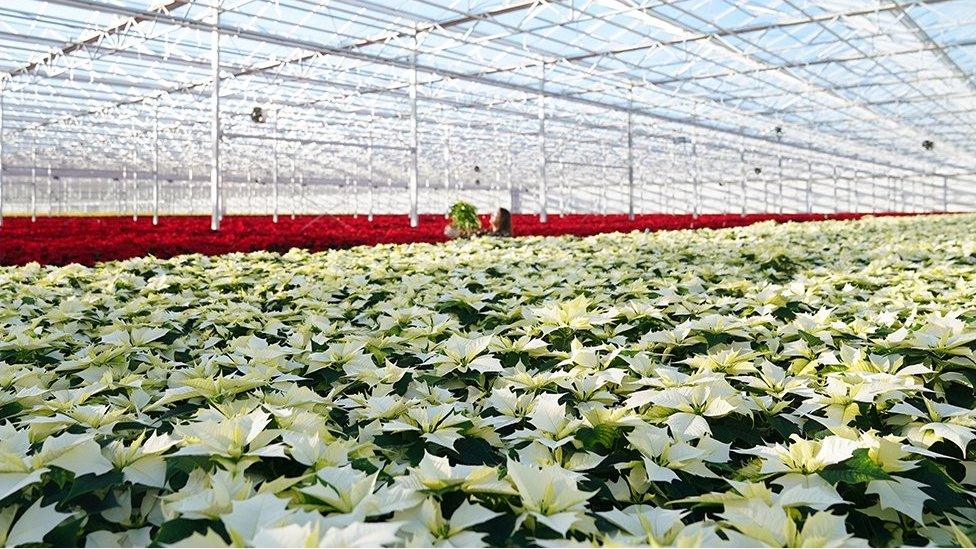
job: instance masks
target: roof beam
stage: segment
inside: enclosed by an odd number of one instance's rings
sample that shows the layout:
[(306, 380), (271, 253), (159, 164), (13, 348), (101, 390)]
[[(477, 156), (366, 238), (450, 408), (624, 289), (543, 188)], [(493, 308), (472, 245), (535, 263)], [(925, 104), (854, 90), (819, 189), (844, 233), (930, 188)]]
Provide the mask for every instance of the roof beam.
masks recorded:
[(123, 32), (134, 24), (154, 18), (156, 14), (169, 14), (176, 9), (192, 2), (192, 0), (169, 0), (168, 2), (142, 13), (126, 17), (117, 23), (94, 32), (88, 37), (76, 42), (67, 43), (36, 61), (30, 62), (7, 73), (7, 79), (33, 72), (41, 67), (51, 65), (57, 60), (83, 48), (97, 43), (110, 36)]
[(973, 76), (961, 68), (955, 60), (950, 57), (942, 46), (931, 37), (925, 29), (921, 27), (918, 23), (908, 12), (905, 8), (899, 5), (897, 9), (902, 16), (901, 20), (923, 44), (931, 47), (931, 49), (945, 66), (974, 92), (976, 92), (976, 82), (974, 82)]
[[(546, 90), (545, 96), (595, 108), (624, 112), (629, 112), (660, 121), (684, 126), (782, 146), (794, 149), (832, 155), (854, 161), (868, 163), (890, 168), (920, 172), (925, 168), (908, 163), (901, 165), (865, 156), (828, 149), (812, 143), (796, 143), (778, 140), (771, 137), (708, 124), (697, 119), (663, 115), (644, 108), (635, 108)], [(309, 56), (334, 55), (371, 63), (406, 69), (411, 65), (408, 60), (378, 56), (355, 51), (359, 46), (331, 47), (301, 39), (280, 36), (252, 30), (218, 26), (218, 32), (230, 36), (310, 51)], [(200, 21), (185, 19), (162, 13), (154, 13), (129, 7), (116, 5), (94, 0), (47, 0), (52, 3), (72, 7), (97, 10), (129, 17), (142, 17), (162, 23), (208, 32), (213, 31), (213, 24)], [(537, 88), (493, 79), (481, 74), (469, 74), (418, 63), (417, 68), (423, 72), (440, 75), (446, 79), (455, 79), (513, 91), (533, 96), (540, 94)], [(173, 90), (163, 91), (155, 96), (136, 99), (108, 107), (64, 117), (65, 120), (106, 112), (117, 107), (144, 103), (166, 94), (206, 85), (210, 82), (201, 82)], [(498, 10), (516, 11), (515, 5), (524, 9), (537, 5), (536, 1), (507, 6)], [(426, 25), (428, 29), (442, 28), (450, 22)], [(34, 129), (55, 123), (60, 120), (51, 120), (27, 129)], [(248, 70), (255, 72), (268, 71), (267, 65)], [(464, 17), (460, 21), (469, 22), (474, 17), (484, 18), (490, 15)], [(290, 63), (295, 60), (287, 60), (276, 64)], [(398, 34), (406, 36), (407, 30)]]

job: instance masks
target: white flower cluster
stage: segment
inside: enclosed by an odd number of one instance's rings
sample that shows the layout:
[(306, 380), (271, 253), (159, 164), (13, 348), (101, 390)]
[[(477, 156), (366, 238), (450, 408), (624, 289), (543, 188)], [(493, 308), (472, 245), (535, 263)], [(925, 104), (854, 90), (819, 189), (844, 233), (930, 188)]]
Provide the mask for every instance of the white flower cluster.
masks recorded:
[(339, 547), (343, 546), (831, 546), (970, 545), (976, 540), (976, 396), (976, 216), (958, 215), (781, 225), (766, 223), (746, 228), (554, 238), (479, 239), (310, 253), (301, 251), (129, 260), (96, 266), (0, 268), (0, 545)]

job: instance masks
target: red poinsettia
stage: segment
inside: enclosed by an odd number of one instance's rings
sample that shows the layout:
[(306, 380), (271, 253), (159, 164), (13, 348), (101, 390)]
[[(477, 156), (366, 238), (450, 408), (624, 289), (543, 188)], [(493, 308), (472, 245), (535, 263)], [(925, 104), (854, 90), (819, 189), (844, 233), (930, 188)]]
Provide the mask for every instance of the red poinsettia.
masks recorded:
[[(35, 223), (24, 217), (6, 217), (0, 231), (0, 265), (13, 265), (33, 262), (61, 265), (71, 263), (92, 264), (96, 262), (147, 255), (166, 257), (187, 253), (219, 254), (232, 252), (261, 250), (284, 251), (296, 247), (318, 250), (384, 243), (435, 242), (446, 240), (443, 229), (447, 222), (440, 214), (421, 215), (419, 226), (411, 229), (406, 215), (376, 215), (371, 222), (366, 216), (337, 215), (282, 217), (276, 225), (269, 216), (236, 216), (223, 218), (220, 232), (211, 232), (208, 216), (163, 216), (155, 227), (147, 216), (134, 221), (127, 217), (61, 217), (39, 218)], [(641, 214), (631, 221), (624, 214), (604, 215), (588, 214), (550, 215), (547, 224), (540, 223), (536, 214), (513, 215), (514, 236), (571, 234), (582, 236), (615, 231), (717, 228), (745, 225), (761, 221), (803, 221), (858, 218), (864, 214), (734, 214), (705, 214), (695, 219), (689, 214)]]

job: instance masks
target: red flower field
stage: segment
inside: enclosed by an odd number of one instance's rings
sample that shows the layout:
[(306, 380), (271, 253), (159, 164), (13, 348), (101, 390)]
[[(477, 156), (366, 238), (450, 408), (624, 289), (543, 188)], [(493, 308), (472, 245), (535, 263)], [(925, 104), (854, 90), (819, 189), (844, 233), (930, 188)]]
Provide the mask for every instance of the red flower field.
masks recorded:
[[(72, 263), (89, 264), (150, 254), (162, 258), (189, 253), (219, 254), (232, 252), (261, 250), (284, 251), (296, 247), (318, 250), (384, 243), (436, 242), (445, 240), (443, 229), (446, 223), (443, 215), (430, 214), (421, 216), (419, 227), (411, 228), (406, 215), (377, 215), (371, 222), (364, 216), (341, 215), (282, 217), (276, 225), (268, 216), (243, 216), (225, 217), (220, 232), (211, 232), (208, 216), (176, 216), (160, 218), (159, 225), (153, 226), (149, 217), (140, 217), (136, 222), (127, 217), (61, 217), (39, 218), (35, 223), (24, 217), (6, 217), (0, 230), (0, 265), (15, 265), (33, 262), (60, 265)], [(768, 220), (784, 222), (858, 218), (866, 214), (750, 214), (743, 217), (737, 214), (706, 214), (694, 220), (690, 214), (643, 214), (630, 221), (623, 215), (572, 214), (561, 217), (553, 214), (546, 224), (539, 223), (537, 215), (513, 215), (514, 235), (587, 235), (618, 231), (732, 227)]]

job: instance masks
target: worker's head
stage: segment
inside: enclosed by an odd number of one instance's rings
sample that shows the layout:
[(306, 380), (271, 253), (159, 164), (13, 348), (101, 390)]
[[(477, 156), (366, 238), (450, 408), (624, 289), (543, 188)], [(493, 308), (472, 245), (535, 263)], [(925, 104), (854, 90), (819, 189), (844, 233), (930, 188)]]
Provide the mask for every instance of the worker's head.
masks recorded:
[(500, 208), (490, 217), (490, 224), (492, 232), (507, 235), (511, 234), (512, 230), (511, 213), (505, 208)]

